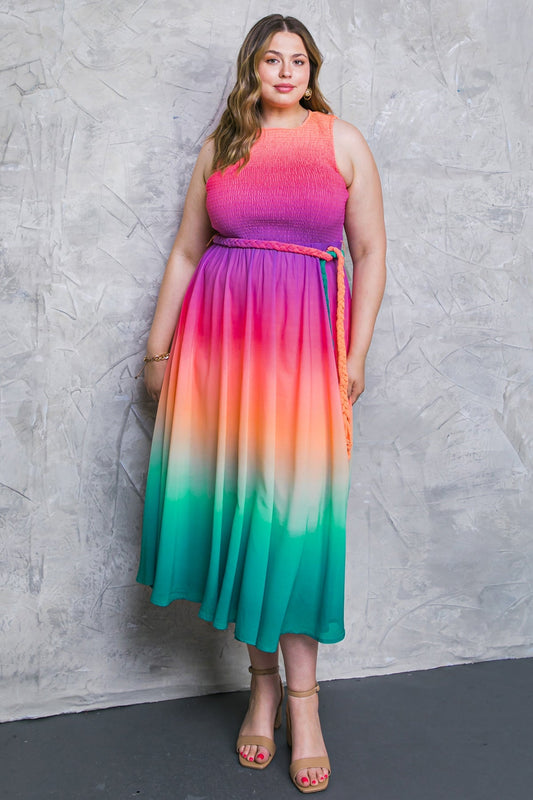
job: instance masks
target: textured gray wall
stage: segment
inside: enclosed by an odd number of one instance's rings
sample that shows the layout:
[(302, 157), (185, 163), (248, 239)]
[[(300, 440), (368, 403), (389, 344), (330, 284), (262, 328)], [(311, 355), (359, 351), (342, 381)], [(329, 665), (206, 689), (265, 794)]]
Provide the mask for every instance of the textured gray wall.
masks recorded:
[[(0, 0), (1, 48), (2, 307), (0, 420), (1, 588), (2, 627), (0, 701), (4, 719), (238, 688), (247, 684), (245, 648), (196, 618), (196, 607), (183, 602), (162, 610), (148, 604), (148, 590), (135, 584), (143, 490), (154, 410), (133, 374), (139, 369), (164, 263), (174, 237), (190, 172), (202, 139), (218, 118), (240, 40), (256, 18), (281, 9), (278, 3), (150, 0), (63, 1)], [(531, 496), (532, 451), (531, 212), (531, 4), (524, 0), (308, 0), (290, 3), (290, 12), (306, 20), (327, 57), (322, 86), (338, 114), (358, 125), (369, 140), (382, 174), (390, 245), (388, 291), (369, 358), (367, 391), (357, 406), (353, 483), (348, 522), (349, 544), (346, 642), (321, 650), (320, 677), (354, 676), (533, 654)]]

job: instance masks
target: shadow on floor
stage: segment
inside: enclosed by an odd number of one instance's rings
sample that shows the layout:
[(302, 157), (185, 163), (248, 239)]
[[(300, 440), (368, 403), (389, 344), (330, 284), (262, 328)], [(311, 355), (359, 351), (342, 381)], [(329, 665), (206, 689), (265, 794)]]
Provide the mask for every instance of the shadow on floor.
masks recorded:
[[(533, 658), (456, 666), (411, 673), (321, 683), (321, 718), (333, 770), (330, 786), (321, 796), (333, 800), (529, 800), (533, 795)], [(289, 752), (284, 742), (285, 725), (276, 734), (278, 751), (267, 771), (242, 769), (233, 752), (234, 740), (247, 704), (247, 693), (241, 692), (132, 706), (1, 724), (0, 729), (0, 796), (5, 800), (100, 800), (130, 800), (294, 800), (302, 796), (288, 778)]]

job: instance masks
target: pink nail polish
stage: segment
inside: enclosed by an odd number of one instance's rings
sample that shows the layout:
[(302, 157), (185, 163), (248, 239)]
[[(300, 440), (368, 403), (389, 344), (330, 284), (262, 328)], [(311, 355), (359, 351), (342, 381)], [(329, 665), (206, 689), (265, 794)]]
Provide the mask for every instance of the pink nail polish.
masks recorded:
[(248, 760), (251, 762), (255, 760), (254, 759), (252, 756), (248, 756)]
[(304, 777), (301, 779), (302, 783), (307, 784), (309, 781), (307, 777)]
[(260, 760), (264, 760), (265, 757), (264, 754), (258, 754), (257, 758)]
[(313, 786), (314, 785), (317, 785), (318, 783), (319, 782), (315, 779), (311, 782)]

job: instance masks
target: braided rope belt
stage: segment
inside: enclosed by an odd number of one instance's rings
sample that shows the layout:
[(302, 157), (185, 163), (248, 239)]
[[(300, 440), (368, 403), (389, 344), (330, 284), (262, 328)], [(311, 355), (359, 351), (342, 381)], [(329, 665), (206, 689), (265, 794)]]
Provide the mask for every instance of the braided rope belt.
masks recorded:
[(327, 287), (327, 279), (325, 263), (337, 259), (337, 304), (335, 326), (335, 330), (337, 349), (337, 371), (344, 427), (348, 457), (350, 456), (352, 447), (352, 408), (348, 396), (348, 383), (346, 347), (344, 326), (345, 308), (344, 255), (341, 249), (330, 247), (325, 251), (315, 248), (289, 243), (273, 241), (224, 237), (215, 234), (212, 239), (213, 244), (228, 247), (276, 250), (310, 256), (318, 258), (320, 262), (327, 307), (331, 326), (331, 317)]

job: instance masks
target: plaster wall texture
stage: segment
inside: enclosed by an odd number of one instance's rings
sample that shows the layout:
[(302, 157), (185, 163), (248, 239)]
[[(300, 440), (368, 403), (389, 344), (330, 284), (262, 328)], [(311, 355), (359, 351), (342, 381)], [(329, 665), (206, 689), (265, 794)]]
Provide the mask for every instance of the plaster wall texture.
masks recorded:
[[(2, 226), (0, 443), (1, 663), (0, 700), (2, 720), (242, 688), (248, 681), (246, 649), (229, 632), (216, 632), (196, 617), (197, 606), (178, 602), (165, 609), (148, 604), (149, 589), (135, 584), (143, 493), (154, 408), (134, 375), (140, 365), (163, 269), (176, 231), (191, 170), (202, 141), (217, 120), (232, 82), (235, 56), (246, 30), (261, 16), (284, 8), (256, 0), (173, 2), (169, 0), (63, 0), (0, 0), (0, 63)], [(357, 125), (368, 139), (382, 176), (389, 238), (389, 284), (368, 361), (367, 390), (356, 406), (355, 448), (348, 522), (347, 639), (340, 645), (320, 649), (319, 678), (358, 676), (533, 654), (532, 350), (531, 57), (532, 5), (526, 0), (310, 0), (294, 2), (288, 11), (306, 21), (326, 56), (321, 85), (338, 115)]]

